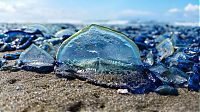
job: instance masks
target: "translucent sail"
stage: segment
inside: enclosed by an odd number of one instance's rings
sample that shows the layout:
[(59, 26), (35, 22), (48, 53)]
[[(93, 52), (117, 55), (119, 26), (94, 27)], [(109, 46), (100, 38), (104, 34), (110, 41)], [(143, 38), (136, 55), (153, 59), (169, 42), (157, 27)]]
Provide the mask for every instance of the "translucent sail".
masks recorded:
[(66, 63), (70, 63), (75, 66), (92, 69), (98, 71), (102, 71), (116, 68), (121, 67), (133, 65), (141, 65), (142, 63), (140, 58), (139, 51), (138, 47), (130, 40), (124, 35), (108, 28), (97, 25), (90, 25), (72, 36), (63, 43), (60, 48), (57, 54), (57, 61), (60, 62)]

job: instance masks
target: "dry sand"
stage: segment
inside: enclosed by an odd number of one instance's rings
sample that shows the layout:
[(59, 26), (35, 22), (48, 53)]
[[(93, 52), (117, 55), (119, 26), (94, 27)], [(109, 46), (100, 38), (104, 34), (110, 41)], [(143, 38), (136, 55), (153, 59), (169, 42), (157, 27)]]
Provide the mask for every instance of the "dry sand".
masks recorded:
[(142, 111), (153, 111), (180, 112), (188, 112), (186, 111), (196, 112), (200, 111), (200, 93), (194, 92), (190, 92), (186, 89), (179, 89), (180, 96), (162, 96), (155, 93), (137, 95), (133, 94), (122, 95), (117, 93), (117, 90), (114, 89), (104, 88), (87, 83), (83, 81), (77, 80), (72, 80), (70, 81), (63, 78), (59, 78), (53, 74), (39, 74), (31, 72), (22, 71), (14, 72), (4, 71), (0, 71), (0, 112), (14, 111), (18, 112), (20, 111), (24, 112), (29, 111), (40, 111), (38, 112), (47, 111), (57, 111), (61, 112), (70, 111), (123, 111), (139, 112)]

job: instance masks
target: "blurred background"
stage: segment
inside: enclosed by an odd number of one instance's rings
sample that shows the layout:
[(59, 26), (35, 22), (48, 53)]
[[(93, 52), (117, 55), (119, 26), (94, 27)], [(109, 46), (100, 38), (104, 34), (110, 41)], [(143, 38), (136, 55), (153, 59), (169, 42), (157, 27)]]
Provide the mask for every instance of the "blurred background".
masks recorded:
[(0, 0), (0, 22), (3, 23), (79, 23), (77, 24), (84, 23), (89, 23), (93, 22), (111, 24), (125, 24), (131, 21), (147, 21), (168, 22), (177, 24), (194, 25), (199, 25), (199, 18), (200, 12), (199, 0)]

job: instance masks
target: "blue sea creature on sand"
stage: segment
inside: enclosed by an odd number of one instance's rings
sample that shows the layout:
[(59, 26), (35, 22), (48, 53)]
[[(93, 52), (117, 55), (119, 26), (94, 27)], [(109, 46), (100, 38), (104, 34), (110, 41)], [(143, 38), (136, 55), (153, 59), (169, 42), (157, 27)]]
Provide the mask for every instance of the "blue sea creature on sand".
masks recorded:
[[(74, 64), (76, 64), (82, 66), (84, 66), (80, 64), (88, 64), (93, 61), (98, 61), (98, 62), (102, 60), (115, 61), (119, 61), (119, 63), (123, 64), (127, 64), (142, 65), (141, 60), (139, 55), (139, 51), (136, 45), (129, 39), (124, 35), (115, 31), (111, 31), (113, 30), (100, 26), (96, 25), (90, 25), (72, 36), (63, 43), (60, 48), (57, 54), (57, 61), (60, 62), (64, 62), (68, 60), (75, 62)], [(88, 59), (91, 60), (86, 63), (85, 63)], [(84, 62), (82, 63), (79, 62)]]
[(158, 60), (161, 60), (173, 54), (174, 52), (174, 48), (172, 43), (170, 39), (168, 38), (164, 40), (157, 45), (156, 48), (158, 51), (158, 55), (157, 53), (158, 57)]
[[(131, 92), (136, 93), (143, 93), (151, 91), (152, 88), (155, 88), (153, 78), (149, 78), (148, 72), (142, 70), (142, 64), (138, 48), (134, 42), (129, 39), (123, 34), (105, 27), (93, 24), (83, 29), (77, 33), (73, 35), (65, 41), (62, 44), (58, 52), (56, 57), (58, 64), (56, 68), (56, 72), (59, 76), (80, 78), (81, 79), (85, 79), (96, 84), (104, 85), (112, 87), (121, 87), (128, 88)], [(139, 88), (143, 88), (142, 90), (138, 90)]]
[(116, 67), (122, 66), (141, 65), (142, 63), (140, 58), (139, 51), (136, 45), (124, 35), (107, 28), (101, 26), (95, 25), (90, 25), (72, 36), (63, 43), (60, 48), (57, 54), (57, 60), (58, 62), (62, 62), (65, 64), (73, 63), (73, 66), (75, 66), (83, 68), (92, 69), (98, 72), (102, 72), (107, 70), (105, 69), (113, 69), (107, 66), (111, 66)]
[(22, 69), (29, 71), (32, 71), (42, 73), (49, 73), (53, 71), (54, 69), (54, 58), (49, 54), (45, 51), (39, 47), (33, 44), (23, 52), (22, 53), (19, 58), (20, 64)]

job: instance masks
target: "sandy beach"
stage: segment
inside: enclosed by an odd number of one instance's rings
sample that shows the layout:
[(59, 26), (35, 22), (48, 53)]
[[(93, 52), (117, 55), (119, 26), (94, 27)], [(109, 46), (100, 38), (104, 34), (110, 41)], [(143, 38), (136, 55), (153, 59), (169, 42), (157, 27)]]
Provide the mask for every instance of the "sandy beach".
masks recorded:
[(123, 95), (118, 93), (116, 89), (105, 88), (86, 83), (85, 81), (75, 80), (69, 80), (62, 78), (58, 78), (54, 73), (48, 74), (41, 74), (30, 72), (22, 71), (14, 72), (4, 71), (0, 71), (0, 112), (8, 112), (12, 111), (19, 112), (25, 112), (34, 111), (38, 112), (47, 111), (58, 111), (56, 112), (75, 111), (73, 112), (80, 111), (125, 111), (138, 112), (142, 111), (153, 112), (198, 112), (200, 109), (200, 93), (195, 92), (191, 92), (186, 89), (179, 89), (180, 95), (176, 96), (162, 96), (155, 93), (143, 94), (127, 94)]

